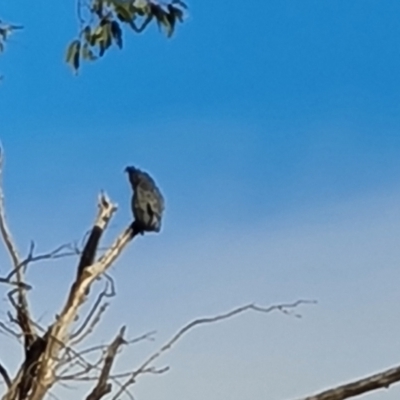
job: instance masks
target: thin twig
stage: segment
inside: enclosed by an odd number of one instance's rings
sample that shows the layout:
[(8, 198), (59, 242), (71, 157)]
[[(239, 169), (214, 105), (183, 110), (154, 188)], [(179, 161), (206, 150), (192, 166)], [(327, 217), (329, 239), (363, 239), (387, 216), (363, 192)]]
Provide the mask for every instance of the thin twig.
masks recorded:
[(300, 317), (300, 314), (292, 313), (295, 308), (303, 304), (315, 304), (315, 301), (303, 300), (299, 300), (293, 303), (273, 305), (268, 307), (264, 307), (253, 304), (250, 304), (236, 308), (226, 313), (211, 317), (197, 319), (187, 324), (182, 328), (168, 341), (157, 351), (150, 356), (137, 370), (133, 371), (129, 379), (126, 380), (122, 387), (114, 396), (111, 400), (117, 400), (124, 390), (134, 383), (137, 377), (149, 368), (150, 364), (152, 363), (164, 353), (172, 348), (173, 345), (187, 332), (197, 326), (207, 324), (213, 323), (228, 319), (247, 311), (253, 311), (265, 313), (269, 313), (273, 311), (279, 311), (287, 315), (292, 315), (296, 317)]
[(4, 322), (0, 321), (0, 329), (8, 333), (19, 340), (21, 337), (23, 335), (16, 332), (7, 326)]
[(137, 27), (133, 20), (129, 22), (129, 23), (131, 27), (136, 33), (140, 33), (144, 31), (144, 30), (151, 21), (153, 19), (153, 15), (151, 14), (149, 14), (143, 21), (140, 27)]
[(0, 363), (0, 374), (3, 378), (8, 388), (10, 388), (12, 384), (11, 380), (7, 371), (5, 367)]
[(6, 278), (0, 277), (0, 283), (2, 283), (17, 287), (23, 289), (28, 290), (32, 289), (31, 285), (28, 284), (24, 282), (20, 282), (12, 281), (7, 277)]
[[(20, 269), (24, 269), (29, 263), (52, 259), (53, 260), (68, 257), (74, 256), (78, 255), (77, 250), (72, 247), (71, 244), (66, 244), (62, 245), (51, 251), (47, 253), (36, 255), (33, 254), (35, 245), (34, 242), (31, 242), (30, 249), (28, 255), (25, 260), (24, 260), (6, 276), (5, 280), (10, 280)], [(69, 251), (63, 251), (67, 249)]]

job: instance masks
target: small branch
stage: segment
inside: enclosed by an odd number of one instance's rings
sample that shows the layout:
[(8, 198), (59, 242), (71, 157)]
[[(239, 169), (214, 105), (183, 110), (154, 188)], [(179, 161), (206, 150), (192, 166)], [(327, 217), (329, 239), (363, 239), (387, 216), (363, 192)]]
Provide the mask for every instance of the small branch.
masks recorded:
[[(90, 349), (79, 351), (74, 350), (71, 346), (67, 346), (63, 345), (65, 352), (57, 366), (59, 368), (64, 365), (67, 365), (67, 367), (57, 375), (57, 380), (71, 380), (74, 376), (78, 376), (86, 374), (93, 370), (100, 370), (99, 365), (102, 364), (107, 346), (103, 345), (95, 346)], [(96, 362), (90, 362), (86, 360), (84, 356), (95, 351), (100, 351), (102, 354)], [(69, 375), (65, 375), (69, 371), (76, 367), (82, 368), (80, 371), (76, 371)]]
[(144, 340), (154, 341), (154, 336), (156, 333), (156, 331), (151, 331), (140, 336), (126, 341), (128, 345), (129, 344), (135, 344)]
[[(142, 370), (141, 374), (147, 374), (160, 375), (165, 373), (169, 371), (171, 367), (167, 366), (164, 366), (166, 367), (159, 368), (153, 367), (149, 367), (143, 370)], [(132, 371), (128, 372), (123, 372), (112, 375), (113, 378), (118, 379), (129, 377), (131, 374), (132, 376)]]
[(125, 331), (125, 327), (122, 327), (118, 335), (117, 336), (108, 348), (106, 356), (102, 370), (98, 380), (97, 384), (92, 391), (87, 397), (86, 400), (100, 400), (102, 397), (111, 392), (113, 386), (108, 381), (110, 374), (111, 368), (118, 350), (121, 345), (125, 343), (123, 336)]
[(19, 282), (11, 281), (7, 276), (6, 278), (0, 277), (0, 283), (2, 283), (17, 287), (18, 288), (28, 290), (32, 289), (32, 287), (24, 282)]
[(72, 256), (76, 256), (79, 252), (69, 244), (62, 245), (58, 247), (54, 250), (44, 254), (36, 255), (33, 254), (35, 245), (33, 241), (31, 243), (28, 255), (25, 260), (24, 260), (6, 276), (7, 277), (3, 279), (10, 281), (13, 276), (21, 269), (24, 269), (29, 263), (52, 259), (52, 260)]
[[(97, 345), (75, 352), (70, 346), (65, 349), (67, 354), (72, 352), (72, 356), (64, 359), (58, 366), (58, 368), (67, 364), (67, 366), (64, 370), (57, 374), (57, 379), (61, 381), (70, 380), (78, 381), (79, 380), (98, 380), (97, 376), (90, 377), (86, 374), (91, 370), (95, 370), (99, 364), (103, 362), (104, 356), (108, 348), (108, 345)], [(152, 331), (131, 339), (125, 341), (126, 345), (136, 344), (145, 340), (154, 341), (154, 336), (156, 332)], [(91, 364), (86, 361), (83, 356), (94, 353), (101, 351), (102, 355), (97, 363)], [(78, 364), (82, 367), (82, 363), (78, 361), (83, 361), (84, 372), (77, 372), (66, 374)], [(123, 373), (123, 375), (118, 374), (118, 375), (113, 374), (110, 378), (128, 377), (133, 371)], [(117, 381), (116, 383), (121, 386)]]
[(17, 316), (19, 323), (20, 321), (21, 328), (25, 335), (25, 349), (27, 349), (35, 339), (36, 336), (34, 328), (30, 322), (30, 314), (26, 297), (26, 286), (23, 275), (22, 270), (18, 268), (21, 263), (21, 260), (6, 221), (5, 213), (4, 198), (2, 187), (2, 180), (1, 182), (3, 167), (3, 154), (0, 148), (0, 233), (4, 243), (12, 262), (13, 268), (16, 272), (18, 299), (18, 305)]
[(81, 28), (85, 24), (85, 20), (82, 14), (82, 9), (84, 6), (82, 0), (77, 0), (76, 5), (76, 11), (77, 17), (79, 21)]
[(67, 360), (63, 360), (57, 367), (60, 367), (61, 363), (68, 364), (67, 367), (56, 376), (56, 380), (59, 381), (73, 380), (76, 381), (80, 378), (88, 376), (92, 371), (101, 371), (101, 365), (103, 362), (105, 357), (105, 353), (108, 346), (103, 346), (103, 350), (97, 361), (93, 362), (89, 362), (84, 358), (82, 353), (76, 351), (71, 348), (66, 349), (67, 354), (71, 353), (72, 355)]
[(333, 388), (312, 396), (307, 397), (301, 400), (343, 400), (352, 397), (358, 396), (365, 393), (379, 389), (387, 389), (393, 384), (400, 381), (400, 366), (389, 369), (380, 373), (355, 381), (354, 382)]
[(132, 20), (130, 23), (131, 28), (137, 33), (140, 33), (144, 31), (144, 30), (151, 21), (153, 17), (152, 13), (151, 15), (150, 13), (144, 20), (141, 25), (140, 27), (137, 27), (135, 23)]
[[(32, 333), (36, 324), (31, 320), (29, 315), (26, 311), (26, 308), (20, 305), (19, 300), (19, 289), (12, 289), (7, 295), (10, 303), (13, 307), (16, 313), (16, 318), (9, 312), (8, 314), (10, 321), (18, 325), (23, 335), (25, 342), (24, 346), (25, 348), (25, 352), (27, 352), (32, 344), (35, 340), (37, 336), (36, 333)], [(16, 294), (18, 299), (18, 300), (13, 299)]]
[(10, 386), (3, 397), (2, 396), (2, 400), (13, 400), (18, 399), (18, 388), (23, 374), (22, 369), (21, 367), (17, 374), (12, 381)]
[[(20, 258), (18, 252), (11, 235), (6, 222), (5, 214), (4, 199), (4, 195), (2, 189), (2, 183), (0, 180), (0, 231), (5, 245), (7, 249), (13, 265), (16, 267), (20, 264)], [(1, 149), (0, 151), (0, 179), (2, 178), (3, 162), (3, 154)]]
[(111, 290), (112, 291), (108, 292), (109, 285), (107, 280), (105, 287), (102, 291), (98, 296), (96, 300), (82, 324), (76, 331), (76, 332), (71, 335), (71, 339), (75, 339), (69, 344), (72, 346), (80, 342), (92, 332), (94, 328), (100, 320), (102, 315), (105, 311), (109, 304), (110, 303), (105, 303), (101, 304), (105, 296), (106, 297), (111, 297), (115, 295), (115, 291), (113, 286), (111, 286)]
[(151, 355), (137, 370), (132, 372), (130, 378), (125, 381), (121, 388), (111, 400), (117, 400), (122, 393), (124, 391), (135, 382), (136, 378), (141, 374), (148, 372), (150, 364), (152, 363), (164, 353), (172, 348), (173, 345), (187, 332), (197, 326), (200, 325), (208, 324), (217, 322), (231, 318), (239, 314), (249, 311), (253, 311), (265, 313), (269, 313), (275, 311), (279, 311), (287, 315), (291, 314), (298, 318), (302, 316), (298, 314), (292, 314), (293, 309), (303, 304), (315, 304), (315, 301), (299, 300), (298, 301), (288, 304), (273, 305), (268, 307), (264, 307), (251, 304), (236, 308), (229, 312), (215, 316), (197, 319), (189, 323), (182, 328), (168, 341), (156, 352)]
[(6, 332), (15, 337), (19, 341), (22, 334), (20, 334), (16, 332), (12, 329), (7, 326), (4, 322), (0, 321), (0, 329), (1, 329)]
[(0, 374), (3, 378), (8, 388), (10, 388), (12, 384), (11, 380), (7, 371), (4, 366), (0, 363)]

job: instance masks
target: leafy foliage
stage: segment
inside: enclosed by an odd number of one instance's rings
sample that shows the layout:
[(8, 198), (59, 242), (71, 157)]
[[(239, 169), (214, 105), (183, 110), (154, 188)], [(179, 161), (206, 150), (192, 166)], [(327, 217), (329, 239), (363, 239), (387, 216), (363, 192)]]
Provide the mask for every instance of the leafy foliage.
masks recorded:
[[(160, 29), (164, 31), (167, 37), (171, 37), (175, 31), (176, 22), (183, 22), (184, 12), (187, 8), (186, 4), (180, 0), (172, 0), (168, 3), (159, 3), (149, 0), (88, 0), (90, 3), (84, 3), (83, 0), (78, 0), (78, 16), (82, 27), (78, 39), (73, 40), (68, 46), (66, 54), (66, 60), (76, 74), (79, 70), (82, 60), (87, 61), (92, 61), (102, 57), (113, 44), (122, 50), (123, 44), (123, 28), (127, 28), (137, 33), (142, 33), (152, 20), (155, 20)], [(83, 16), (84, 10), (88, 11), (87, 16)]]

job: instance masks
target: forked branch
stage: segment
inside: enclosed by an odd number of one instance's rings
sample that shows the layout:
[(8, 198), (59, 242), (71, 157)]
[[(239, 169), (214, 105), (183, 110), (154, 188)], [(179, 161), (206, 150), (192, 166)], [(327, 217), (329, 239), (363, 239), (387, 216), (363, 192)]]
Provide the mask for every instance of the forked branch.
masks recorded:
[(125, 331), (125, 327), (122, 327), (118, 335), (117, 336), (108, 348), (102, 369), (96, 385), (93, 389), (91, 393), (87, 396), (86, 400), (100, 400), (102, 397), (111, 392), (112, 388), (111, 383), (108, 382), (109, 380), (111, 369), (119, 347), (126, 342), (123, 337)]
[(66, 302), (61, 312), (54, 323), (48, 330), (46, 347), (41, 357), (38, 371), (32, 391), (30, 396), (30, 400), (41, 400), (45, 394), (55, 381), (55, 372), (57, 365), (58, 354), (63, 346), (69, 343), (71, 336), (70, 329), (78, 314), (78, 310), (83, 303), (89, 291), (91, 284), (98, 278), (102, 276), (136, 234), (131, 225), (117, 238), (112, 246), (100, 257), (98, 261), (94, 261), (96, 256), (96, 252), (101, 236), (117, 208), (108, 198), (104, 193), (99, 198), (98, 206), (99, 210), (93, 228), (84, 248), (78, 266), (76, 280), (72, 285)]

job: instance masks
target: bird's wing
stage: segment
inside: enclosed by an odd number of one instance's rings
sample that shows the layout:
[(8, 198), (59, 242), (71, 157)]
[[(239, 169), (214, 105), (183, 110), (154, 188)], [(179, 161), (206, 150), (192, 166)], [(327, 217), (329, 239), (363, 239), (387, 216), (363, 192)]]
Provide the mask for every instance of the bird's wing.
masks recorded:
[(153, 213), (158, 216), (161, 217), (164, 210), (164, 200), (160, 192), (155, 188), (154, 187), (152, 191), (145, 190), (147, 191), (143, 191), (143, 200), (150, 206)]

